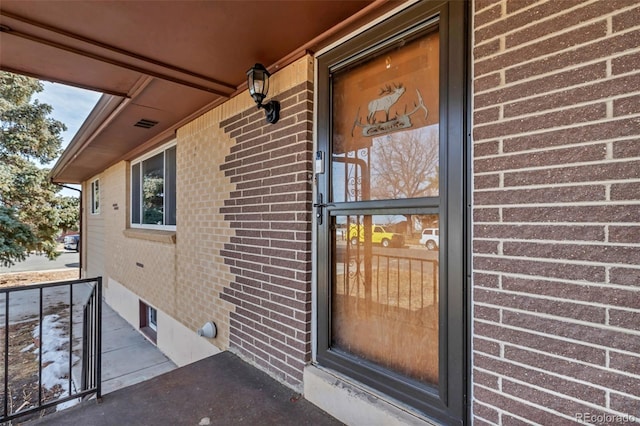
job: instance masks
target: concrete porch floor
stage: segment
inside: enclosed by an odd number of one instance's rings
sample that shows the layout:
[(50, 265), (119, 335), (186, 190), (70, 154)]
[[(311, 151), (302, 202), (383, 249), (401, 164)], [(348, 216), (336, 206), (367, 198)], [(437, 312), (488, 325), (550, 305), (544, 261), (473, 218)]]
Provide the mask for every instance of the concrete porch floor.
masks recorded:
[(102, 310), (102, 391), (103, 395), (114, 391), (149, 379), (177, 368), (175, 364), (168, 358), (153, 344), (121, 317), (107, 304), (103, 301)]
[(84, 426), (101, 425), (253, 425), (340, 425), (341, 423), (269, 376), (246, 363), (230, 352), (224, 352), (219, 354), (155, 377), (149, 380), (106, 394), (100, 403), (92, 400), (66, 410), (55, 413), (28, 424), (32, 425), (80, 425)]

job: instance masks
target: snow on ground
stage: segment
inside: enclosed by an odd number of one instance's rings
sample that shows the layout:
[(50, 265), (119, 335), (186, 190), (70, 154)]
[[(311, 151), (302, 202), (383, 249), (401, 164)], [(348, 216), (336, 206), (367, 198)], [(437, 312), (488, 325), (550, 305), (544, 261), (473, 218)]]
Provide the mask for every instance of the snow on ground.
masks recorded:
[[(56, 392), (57, 398), (63, 398), (69, 395), (69, 357), (70, 353), (69, 349), (70, 345), (68, 333), (68, 319), (63, 318), (56, 314), (52, 314), (44, 317), (42, 323), (42, 328), (43, 338), (39, 339), (40, 333), (40, 327), (36, 327), (33, 332), (33, 337), (39, 340), (42, 348), (42, 381), (41, 385), (45, 388), (51, 390), (58, 386), (60, 391)], [(79, 403), (81, 399), (76, 399), (57, 405), (57, 411), (70, 407)], [(79, 362), (79, 357), (72, 354), (72, 364)], [(33, 352), (37, 357), (39, 353), (39, 348), (36, 348)]]

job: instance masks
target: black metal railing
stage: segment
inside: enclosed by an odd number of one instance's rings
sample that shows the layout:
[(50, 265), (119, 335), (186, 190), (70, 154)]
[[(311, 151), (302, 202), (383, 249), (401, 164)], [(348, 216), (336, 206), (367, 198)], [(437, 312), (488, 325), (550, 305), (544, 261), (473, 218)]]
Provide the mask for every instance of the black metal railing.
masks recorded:
[[(4, 422), (94, 395), (101, 398), (101, 307), (102, 277), (65, 281), (6, 288), (0, 288), (0, 333), (3, 337), (2, 368), (3, 393), (1, 404), (0, 422)], [(81, 375), (80, 384), (75, 381), (77, 373)]]
[(347, 245), (338, 249), (338, 253), (336, 265), (336, 294), (359, 299), (365, 299), (386, 306), (393, 306), (399, 309), (411, 310), (420, 309), (437, 304), (438, 300), (439, 262), (437, 253), (419, 249), (413, 250), (397, 250), (377, 248), (373, 249), (367, 263), (364, 249), (358, 246)]
[(82, 389), (96, 389), (97, 398), (101, 398), (101, 308), (101, 285), (95, 286), (91, 294), (83, 308), (83, 337), (82, 341), (83, 355), (82, 372), (81, 385)]

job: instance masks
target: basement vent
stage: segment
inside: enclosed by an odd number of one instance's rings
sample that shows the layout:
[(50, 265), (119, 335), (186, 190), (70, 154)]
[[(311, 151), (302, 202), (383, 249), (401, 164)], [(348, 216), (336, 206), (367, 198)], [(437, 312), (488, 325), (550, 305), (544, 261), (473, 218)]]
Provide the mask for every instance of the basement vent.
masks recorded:
[(133, 125), (136, 127), (139, 127), (148, 129), (154, 127), (154, 126), (159, 123), (156, 121), (146, 119), (142, 119)]

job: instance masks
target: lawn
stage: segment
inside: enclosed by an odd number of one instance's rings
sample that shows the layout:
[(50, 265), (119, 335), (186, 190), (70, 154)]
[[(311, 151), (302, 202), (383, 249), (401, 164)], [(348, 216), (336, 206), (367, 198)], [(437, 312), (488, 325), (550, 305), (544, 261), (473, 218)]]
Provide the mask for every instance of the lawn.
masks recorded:
[(60, 271), (35, 271), (8, 273), (0, 274), (0, 288), (5, 287), (22, 286), (36, 283), (40, 283), (64, 280), (78, 279), (78, 270), (74, 268), (69, 268), (71, 269)]

